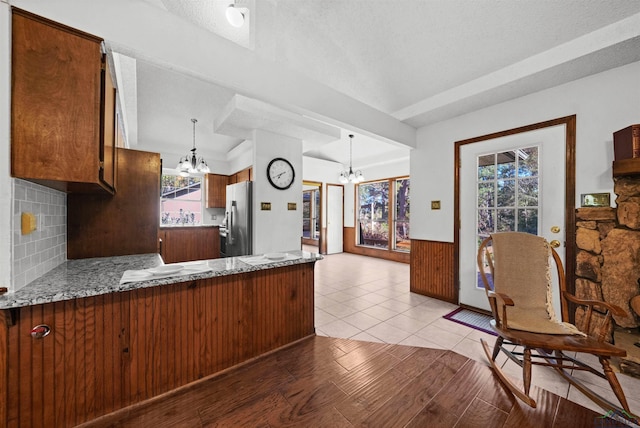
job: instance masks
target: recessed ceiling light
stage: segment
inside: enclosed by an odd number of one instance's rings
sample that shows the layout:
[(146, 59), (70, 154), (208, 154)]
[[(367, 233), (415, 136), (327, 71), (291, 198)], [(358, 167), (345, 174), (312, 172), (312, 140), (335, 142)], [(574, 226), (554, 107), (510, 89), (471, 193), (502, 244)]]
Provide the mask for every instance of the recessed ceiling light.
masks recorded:
[(245, 17), (244, 13), (239, 9), (241, 8), (236, 8), (234, 4), (230, 4), (226, 10), (226, 17), (229, 23), (234, 27), (239, 28), (243, 25)]

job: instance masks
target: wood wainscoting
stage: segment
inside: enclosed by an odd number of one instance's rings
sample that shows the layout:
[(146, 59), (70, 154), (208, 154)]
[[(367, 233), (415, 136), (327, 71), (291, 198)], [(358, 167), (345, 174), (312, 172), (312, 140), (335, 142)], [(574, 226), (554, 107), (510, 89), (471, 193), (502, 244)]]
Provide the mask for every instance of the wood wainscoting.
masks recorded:
[(356, 245), (355, 227), (343, 227), (343, 250), (344, 252), (374, 257), (399, 262), (410, 264), (410, 253), (406, 252), (388, 250)]
[[(314, 262), (297, 265), (142, 289), (0, 311), (0, 415), (0, 427), (62, 427), (73, 426), (159, 395), (243, 362), (314, 333)], [(33, 339), (30, 334), (32, 328), (40, 324), (51, 326), (51, 334), (41, 339)]]
[(410, 285), (410, 291), (456, 304), (458, 303), (458, 290), (455, 284), (455, 248), (453, 243), (432, 241), (419, 240), (411, 239)]

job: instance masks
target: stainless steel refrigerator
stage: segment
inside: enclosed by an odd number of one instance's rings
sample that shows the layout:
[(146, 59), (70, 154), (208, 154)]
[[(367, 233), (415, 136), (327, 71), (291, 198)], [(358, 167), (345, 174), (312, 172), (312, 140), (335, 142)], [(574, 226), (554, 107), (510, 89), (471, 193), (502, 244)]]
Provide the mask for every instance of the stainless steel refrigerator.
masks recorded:
[(226, 257), (248, 255), (252, 255), (252, 182), (246, 181), (226, 186), (226, 201), (225, 218), (224, 223), (220, 230), (221, 236), (221, 256)]

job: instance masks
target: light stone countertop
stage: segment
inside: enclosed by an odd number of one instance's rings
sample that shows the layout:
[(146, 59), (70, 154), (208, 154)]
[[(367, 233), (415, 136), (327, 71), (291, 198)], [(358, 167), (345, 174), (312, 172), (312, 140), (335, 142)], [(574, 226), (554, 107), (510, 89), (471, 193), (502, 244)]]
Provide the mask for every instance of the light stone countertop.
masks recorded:
[(0, 295), (0, 309), (8, 309), (112, 293), (208, 278), (224, 276), (312, 262), (323, 259), (321, 255), (304, 251), (287, 251), (288, 255), (300, 256), (294, 260), (275, 261), (267, 264), (253, 265), (243, 262), (240, 257), (232, 257), (199, 261), (208, 264), (211, 270), (203, 273), (145, 280), (120, 284), (123, 273), (128, 270), (138, 270), (156, 267), (164, 264), (159, 254), (149, 254), (69, 260), (15, 292)]

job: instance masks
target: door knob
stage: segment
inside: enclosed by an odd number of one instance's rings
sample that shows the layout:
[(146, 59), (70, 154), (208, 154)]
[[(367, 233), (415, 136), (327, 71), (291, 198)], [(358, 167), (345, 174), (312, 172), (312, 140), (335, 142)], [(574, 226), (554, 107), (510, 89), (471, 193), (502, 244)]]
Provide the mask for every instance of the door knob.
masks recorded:
[(560, 245), (560, 241), (556, 240), (551, 240), (553, 241), (549, 241), (551, 242), (549, 243), (552, 248), (558, 248)]
[(552, 233), (559, 233), (560, 231), (560, 227), (558, 226), (552, 226), (550, 229)]

